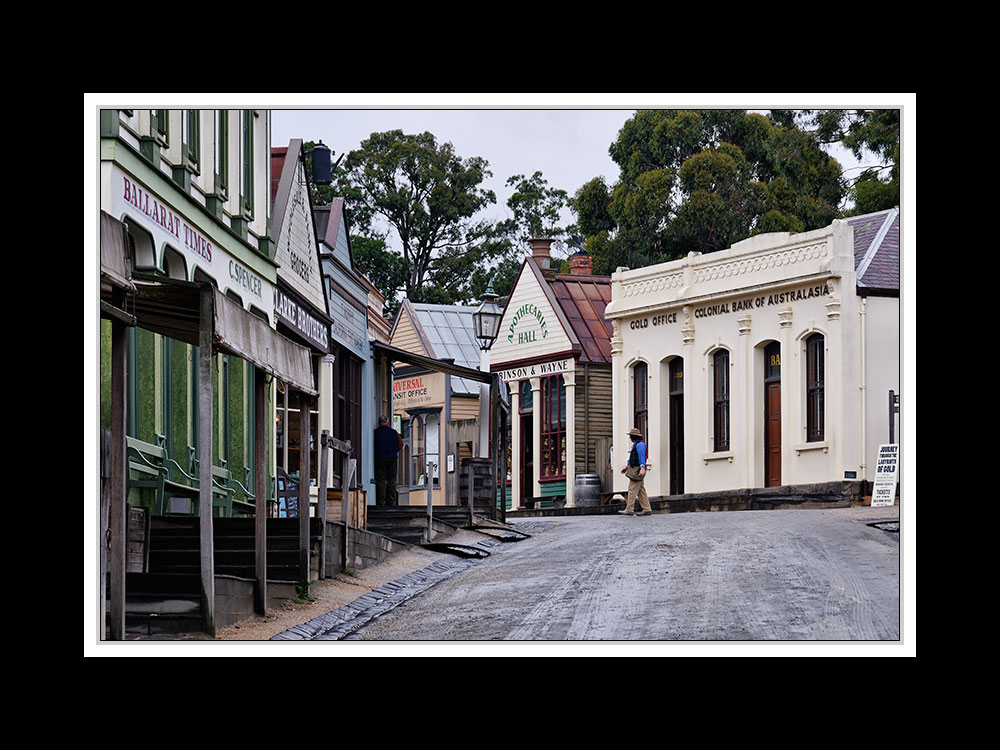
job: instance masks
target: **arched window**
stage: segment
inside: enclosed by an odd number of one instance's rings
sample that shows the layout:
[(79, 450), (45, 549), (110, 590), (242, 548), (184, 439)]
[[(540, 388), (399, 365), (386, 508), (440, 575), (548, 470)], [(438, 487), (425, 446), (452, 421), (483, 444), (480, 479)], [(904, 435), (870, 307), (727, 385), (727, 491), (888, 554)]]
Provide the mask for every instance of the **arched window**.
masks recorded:
[(432, 480), (435, 487), (439, 486), (440, 469), (439, 462), (439, 431), (440, 417), (438, 413), (416, 414), (412, 420), (411, 426), (413, 443), (412, 451), (414, 464), (413, 473), (414, 486), (423, 487), (429, 484), (428, 479)]
[(646, 363), (638, 362), (633, 367), (633, 414), (632, 427), (638, 428), (647, 442), (649, 437), (647, 432), (648, 420), (648, 368)]
[(806, 352), (807, 442), (821, 441), (825, 440), (825, 344), (824, 337), (820, 334), (813, 334), (806, 339)]
[(714, 452), (721, 452), (730, 450), (730, 392), (729, 351), (720, 348), (713, 356), (714, 386), (713, 413), (714, 423)]

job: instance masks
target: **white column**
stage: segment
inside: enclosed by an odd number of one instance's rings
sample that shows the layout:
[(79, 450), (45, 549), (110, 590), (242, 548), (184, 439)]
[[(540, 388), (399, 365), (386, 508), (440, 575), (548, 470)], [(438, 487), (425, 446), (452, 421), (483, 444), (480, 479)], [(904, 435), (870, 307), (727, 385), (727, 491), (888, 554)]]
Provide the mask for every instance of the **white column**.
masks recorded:
[(753, 391), (754, 373), (753, 361), (754, 351), (750, 343), (751, 319), (750, 313), (745, 313), (737, 319), (739, 335), (738, 352), (741, 364), (737, 371), (741, 368), (744, 375), (742, 385), (744, 393), (737, 403), (741, 402), (745, 405), (742, 414), (743, 425), (741, 427), (744, 473), (743, 486), (748, 488), (754, 486), (754, 462), (756, 457), (754, 406), (756, 402)]
[(627, 491), (626, 479), (620, 472), (623, 445), (622, 440), (628, 429), (624, 427), (627, 412), (628, 396), (627, 382), (628, 374), (624, 369), (622, 363), (623, 341), (621, 334), (621, 325), (618, 319), (612, 320), (613, 334), (611, 339), (612, 361), (612, 402), (613, 406), (612, 423), (612, 449), (614, 457), (611, 474), (612, 478), (611, 492), (619, 493)]
[(793, 312), (791, 306), (778, 311), (780, 330), (779, 334), (781, 363), (781, 485), (795, 484), (794, 458), (795, 454), (794, 447), (798, 438), (793, 396), (799, 390), (794, 387), (794, 379), (789, 369), (796, 367), (793, 363), (798, 361), (798, 357), (792, 356), (794, 341), (791, 331)]
[(520, 477), (521, 452), (519, 407), (520, 389), (520, 381), (510, 381), (508, 384), (511, 400), (511, 488), (512, 499), (511, 511), (520, 509), (519, 501), (521, 492)]
[(532, 423), (533, 459), (532, 497), (540, 497), (541, 493), (540, 479), (541, 475), (541, 439), (540, 435), (542, 410), (540, 400), (540, 377), (534, 377), (530, 379), (533, 396)]
[(563, 374), (563, 378), (566, 389), (566, 433), (567, 447), (566, 470), (566, 507), (575, 507), (575, 463), (576, 459), (575, 410), (575, 370)]

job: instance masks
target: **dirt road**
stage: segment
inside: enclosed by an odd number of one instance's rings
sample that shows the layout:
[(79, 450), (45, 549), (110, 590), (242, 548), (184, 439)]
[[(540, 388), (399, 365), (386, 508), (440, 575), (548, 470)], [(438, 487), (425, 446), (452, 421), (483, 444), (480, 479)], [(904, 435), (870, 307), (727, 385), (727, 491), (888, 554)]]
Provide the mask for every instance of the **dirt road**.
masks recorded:
[(899, 506), (887, 508), (668, 514), (645, 517), (589, 516), (544, 519), (549, 528), (504, 549), (349, 636), (362, 641), (451, 642), (464, 641), (769, 642), (899, 642), (901, 629), (900, 556)]

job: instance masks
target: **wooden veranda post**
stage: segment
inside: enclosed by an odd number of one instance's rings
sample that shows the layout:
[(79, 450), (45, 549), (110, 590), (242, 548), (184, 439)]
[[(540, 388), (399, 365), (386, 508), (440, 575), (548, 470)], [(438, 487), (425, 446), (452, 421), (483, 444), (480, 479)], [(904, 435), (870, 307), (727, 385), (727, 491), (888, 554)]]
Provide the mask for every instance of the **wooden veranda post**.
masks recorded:
[(267, 606), (267, 526), (269, 493), (267, 483), (266, 444), (267, 427), (265, 412), (266, 391), (265, 372), (259, 369), (255, 369), (254, 384), (254, 443), (255, 455), (254, 459), (255, 525), (255, 572), (257, 583), (255, 594), (255, 611), (261, 615), (265, 615)]
[(299, 519), (299, 544), (300, 548), (299, 565), (301, 581), (305, 584), (309, 584), (310, 564), (310, 514), (311, 506), (309, 489), (310, 485), (310, 443), (311, 427), (310, 423), (311, 411), (311, 397), (304, 393), (300, 394), (300, 450), (298, 515)]
[(200, 562), (203, 626), (205, 632), (214, 636), (215, 632), (214, 542), (213, 529), (213, 377), (215, 366), (215, 357), (213, 351), (214, 311), (214, 287), (207, 285), (200, 292), (199, 363), (199, 498)]
[[(126, 515), (126, 482), (127, 478), (126, 443), (126, 350), (128, 325), (114, 317), (111, 322), (111, 420), (109, 525), (110, 545), (109, 563), (110, 585), (109, 639), (114, 640), (124, 640), (125, 626)], [(121, 307), (124, 296), (122, 292), (115, 291), (115, 306)]]
[(321, 532), (320, 541), (319, 578), (325, 578), (326, 553), (326, 511), (328, 472), (328, 448), (329, 434), (327, 430), (323, 430), (320, 438), (319, 476), (318, 515), (321, 520), (320, 525)]

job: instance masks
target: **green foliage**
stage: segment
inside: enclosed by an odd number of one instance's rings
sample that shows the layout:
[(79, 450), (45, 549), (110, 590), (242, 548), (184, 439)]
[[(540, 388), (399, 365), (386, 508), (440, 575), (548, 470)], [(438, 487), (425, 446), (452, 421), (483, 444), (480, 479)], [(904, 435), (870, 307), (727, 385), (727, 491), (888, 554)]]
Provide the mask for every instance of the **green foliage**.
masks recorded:
[(369, 217), (382, 219), (393, 228), (400, 241), (403, 259), (407, 262), (407, 275), (404, 287), (408, 296), (434, 283), (432, 267), (442, 251), (467, 247), (484, 237), (489, 227), (471, 220), (480, 209), (496, 201), (494, 193), (481, 187), (484, 180), (491, 175), (486, 161), (480, 157), (460, 158), (450, 143), (439, 144), (430, 132), (408, 136), (399, 129), (382, 133), (374, 133), (344, 159), (339, 184), (350, 190), (350, 209), (361, 218), (360, 228), (370, 229)]
[(317, 601), (317, 599), (309, 593), (310, 587), (317, 582), (315, 581), (303, 581), (296, 583), (296, 595), (295, 603), (302, 603), (306, 601), (311, 602)]
[(707, 252), (722, 249), (752, 235), (767, 231), (802, 231), (826, 225), (835, 217), (846, 190), (839, 164), (825, 153), (814, 136), (796, 127), (794, 111), (772, 113), (771, 117), (739, 110), (643, 110), (626, 122), (608, 152), (620, 168), (620, 180), (610, 188), (598, 177), (581, 187), (571, 201), (597, 273), (610, 273), (618, 266), (637, 267), (679, 258), (692, 251)]

